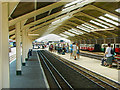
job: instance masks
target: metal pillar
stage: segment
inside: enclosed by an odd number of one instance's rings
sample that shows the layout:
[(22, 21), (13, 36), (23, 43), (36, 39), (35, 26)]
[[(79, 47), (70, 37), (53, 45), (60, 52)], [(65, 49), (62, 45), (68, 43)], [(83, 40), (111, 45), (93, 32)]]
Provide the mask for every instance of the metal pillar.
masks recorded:
[(22, 32), (22, 66), (25, 66), (26, 62), (25, 60), (26, 56), (25, 53), (26, 55), (26, 39), (25, 35), (26, 31), (24, 29)]
[(22, 74), (21, 67), (21, 45), (20, 47), (21, 42), (20, 31), (20, 22), (16, 23), (16, 33), (15, 31), (16, 39), (16, 75), (21, 75)]
[(9, 40), (8, 35), (9, 37), (8, 26), (8, 3), (4, 3), (0, 2), (0, 89), (5, 88), (9, 88), (10, 87), (9, 82)]

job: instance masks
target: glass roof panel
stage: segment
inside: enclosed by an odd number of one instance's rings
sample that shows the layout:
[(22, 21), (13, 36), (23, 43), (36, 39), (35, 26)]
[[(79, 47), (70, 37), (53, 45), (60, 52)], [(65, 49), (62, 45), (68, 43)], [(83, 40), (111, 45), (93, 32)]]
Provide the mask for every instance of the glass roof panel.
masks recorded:
[(99, 29), (95, 27), (86, 23), (83, 23), (86, 25), (95, 29)]
[(114, 26), (110, 24), (100, 20), (96, 19), (95, 20), (108, 26), (113, 27), (114, 27)]
[(62, 32), (65, 34), (70, 36), (74, 36), (76, 35), (69, 32), (65, 31), (66, 32)]
[(78, 35), (80, 35), (84, 33), (80, 31), (72, 28), (73, 29), (67, 30)]
[(96, 29), (94, 28), (93, 28), (85, 24), (80, 24), (83, 26), (89, 29)]
[(64, 37), (66, 38), (70, 37), (61, 33), (59, 35)]
[(71, 30), (68, 30), (68, 31), (78, 35), (80, 34), (76, 32)]
[(120, 24), (112, 20), (106, 18), (102, 16), (99, 17), (99, 18), (105, 21), (113, 24), (117, 26)]
[(99, 23), (92, 20), (90, 20), (90, 22), (95, 24), (104, 28), (110, 28), (106, 26)]
[(67, 7), (73, 5), (82, 1), (84, 0), (76, 0), (74, 1), (69, 3), (64, 6), (65, 7)]
[(77, 28), (81, 29), (87, 32), (90, 32), (90, 29), (86, 28), (82, 26), (77, 26)]
[(120, 22), (120, 19), (117, 17), (112, 16), (112, 15), (107, 14), (103, 15), (105, 16), (112, 19), (117, 21)]
[(63, 22), (63, 21), (68, 19), (72, 17), (69, 16), (66, 16), (61, 19), (59, 19), (57, 20), (52, 22), (53, 25)]

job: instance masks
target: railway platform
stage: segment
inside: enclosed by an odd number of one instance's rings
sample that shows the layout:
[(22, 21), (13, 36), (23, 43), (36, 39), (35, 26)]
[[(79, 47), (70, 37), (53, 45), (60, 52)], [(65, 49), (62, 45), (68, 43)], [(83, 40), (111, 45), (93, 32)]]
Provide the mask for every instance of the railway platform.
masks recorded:
[(36, 51), (33, 51), (33, 54), (26, 63), (26, 66), (22, 66), (22, 69), (23, 71), (21, 76), (16, 76), (15, 71), (16, 73), (16, 61), (13, 61), (10, 65), (10, 88), (49, 88), (49, 87), (48, 85), (45, 77), (40, 63), (39, 64), (39, 59), (37, 55)]
[(70, 53), (66, 53), (65, 55), (58, 54), (57, 52), (51, 52), (61, 57), (74, 63), (87, 69), (99, 74), (116, 82), (119, 82), (120, 84), (120, 76), (119, 78), (120, 74), (120, 70), (117, 70), (115, 66), (115, 68), (113, 67), (114, 68), (110, 68), (103, 66), (101, 66), (101, 60), (99, 60), (87, 57), (81, 56), (80, 55), (80, 59), (74, 60), (74, 58), (70, 58)]

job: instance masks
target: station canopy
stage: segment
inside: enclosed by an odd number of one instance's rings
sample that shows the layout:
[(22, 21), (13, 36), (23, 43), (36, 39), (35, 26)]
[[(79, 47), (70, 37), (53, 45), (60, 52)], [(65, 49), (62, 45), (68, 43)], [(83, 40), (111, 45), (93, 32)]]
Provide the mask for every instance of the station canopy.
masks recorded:
[(86, 39), (90, 39), (94, 38), (95, 39), (99, 38), (116, 37), (120, 35), (119, 22), (120, 24), (119, 14), (120, 16), (119, 0), (48, 0), (32, 0), (24, 2), (24, 0), (19, 1), (21, 2), (9, 2), (9, 38), (13, 40), (15, 40), (15, 29), (16, 31), (15, 25), (17, 22), (21, 22), (21, 33), (22, 31), (22, 30), (26, 30), (27, 34), (31, 40), (35, 40), (43, 36), (50, 34), (55, 34), (68, 39), (71, 40), (75, 39), (79, 39), (83, 40)]

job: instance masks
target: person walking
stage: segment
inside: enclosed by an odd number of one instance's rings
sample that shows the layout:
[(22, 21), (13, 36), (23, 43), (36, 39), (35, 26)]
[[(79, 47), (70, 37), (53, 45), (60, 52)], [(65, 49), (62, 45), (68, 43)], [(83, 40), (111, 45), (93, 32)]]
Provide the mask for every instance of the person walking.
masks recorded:
[(77, 48), (76, 44), (74, 42), (72, 47), (73, 51), (74, 60), (76, 60)]
[(112, 66), (112, 61), (114, 58), (111, 52), (112, 50), (111, 44), (109, 43), (107, 48), (106, 49), (104, 56), (104, 57), (108, 57), (107, 58), (105, 65), (105, 66), (108, 65), (109, 65), (110, 69)]
[(72, 58), (73, 54), (73, 44), (71, 42), (70, 47), (70, 58)]
[(80, 49), (79, 44), (78, 46), (78, 42), (76, 45), (77, 47), (77, 57), (79, 60)]

